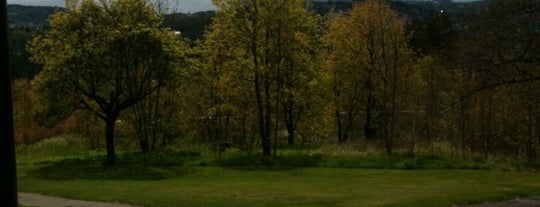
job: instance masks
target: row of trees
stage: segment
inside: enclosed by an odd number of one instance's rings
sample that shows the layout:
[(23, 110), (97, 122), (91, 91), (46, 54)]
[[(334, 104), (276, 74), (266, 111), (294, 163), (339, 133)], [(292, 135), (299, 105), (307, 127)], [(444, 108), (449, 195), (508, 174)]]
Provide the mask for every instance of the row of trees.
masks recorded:
[(142, 0), (90, 1), (67, 1), (67, 9), (50, 17), (48, 28), (31, 42), (28, 47), (34, 61), (44, 66), (44, 70), (33, 80), (34, 97), (37, 102), (35, 117), (46, 122), (66, 118), (73, 110), (83, 109), (104, 121), (106, 130), (107, 162), (114, 165), (114, 126), (120, 120), (132, 125), (142, 152), (157, 150), (179, 137), (197, 137), (210, 144), (218, 157), (226, 147), (237, 147), (247, 154), (253, 153), (258, 145), (266, 157), (275, 155), (279, 144), (295, 145), (297, 140), (346, 144), (351, 142), (380, 143), (388, 155), (397, 149), (411, 152), (438, 144), (443, 151), (455, 154), (512, 155), (534, 161), (540, 136), (540, 82), (538, 26), (540, 6), (533, 0), (504, 1), (498, 0), (488, 1), (474, 18), (462, 25), (453, 25), (444, 12), (434, 16), (431, 23), (418, 29), (426, 35), (413, 37), (407, 27), (411, 22), (396, 13), (383, 0), (368, 0), (354, 4), (350, 11), (322, 16), (311, 11), (309, 2), (304, 0), (214, 0), (217, 10), (203, 40), (189, 45), (172, 31), (161, 27), (161, 17), (153, 6)]

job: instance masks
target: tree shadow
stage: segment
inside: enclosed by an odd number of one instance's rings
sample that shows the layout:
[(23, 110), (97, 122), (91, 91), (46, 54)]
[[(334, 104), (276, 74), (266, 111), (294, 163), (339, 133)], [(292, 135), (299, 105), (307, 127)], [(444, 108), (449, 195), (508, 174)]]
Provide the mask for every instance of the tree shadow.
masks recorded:
[(271, 157), (267, 157), (260, 155), (254, 155), (250, 156), (244, 155), (236, 155), (227, 157), (221, 160), (217, 161), (217, 165), (222, 167), (227, 168), (238, 170), (251, 171), (286, 171), (293, 170), (298, 168), (307, 167), (318, 167), (322, 160), (322, 156), (317, 154), (315, 155), (308, 155), (299, 153), (299, 154), (282, 155), (278, 156)]
[(196, 168), (179, 165), (151, 165), (136, 163), (130, 163), (120, 162), (114, 166), (105, 166), (101, 159), (90, 158), (86, 159), (76, 158), (71, 158), (45, 164), (33, 171), (29, 172), (30, 176), (43, 179), (54, 180), (75, 180), (79, 179), (92, 180), (161, 180), (173, 177), (183, 176), (195, 172)]

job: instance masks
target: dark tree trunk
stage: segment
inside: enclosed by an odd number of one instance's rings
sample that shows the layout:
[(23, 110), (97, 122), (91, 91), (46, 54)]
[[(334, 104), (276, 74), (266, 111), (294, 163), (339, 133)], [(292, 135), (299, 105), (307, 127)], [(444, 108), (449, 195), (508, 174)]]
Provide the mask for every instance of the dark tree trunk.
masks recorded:
[[(295, 106), (293, 97), (290, 94), (288, 98), (287, 104), (285, 107), (286, 118), (285, 122), (288, 134), (288, 144), (290, 145), (294, 145), (295, 143), (296, 126), (298, 121), (300, 117), (300, 112), (298, 112), (298, 114), (295, 118), (295, 112), (294, 110)], [(300, 109), (297, 110), (301, 111)]]
[[(259, 133), (261, 140), (262, 147), (264, 156), (271, 156), (271, 139), (269, 131), (270, 131), (270, 115), (269, 106), (267, 106), (268, 102), (269, 97), (264, 97), (264, 101), (260, 90), (261, 86), (260, 74), (257, 70), (255, 73), (255, 78), (254, 82), (255, 86), (255, 93), (257, 105), (257, 112), (259, 129)], [(265, 92), (267, 87), (265, 85)]]
[(335, 113), (336, 119), (337, 129), (338, 141), (339, 143), (343, 143), (344, 142), (343, 139), (343, 133), (342, 129), (341, 116), (340, 111), (336, 109)]
[[(9, 57), (5, 56), (3, 57), (0, 75), (1, 90), (0, 94), (2, 94), (1, 112), (2, 116), (2, 124), (0, 124), (0, 132), (2, 132), (2, 140), (0, 143), (2, 153), (1, 157), (2, 177), (1, 181), (2, 185), (1, 189), (3, 194), (1, 197), (0, 202), (3, 206), (14, 207), (18, 206), (16, 168), (15, 153), (13, 111), (12, 105), (11, 78), (11, 72), (9, 68)], [(8, 42), (8, 37), (7, 12), (6, 1), (2, 1), (0, 4), (0, 18), (2, 39), (0, 40), (1, 48), (5, 54), (8, 54), (9, 49)]]
[(337, 74), (338, 73), (334, 72), (334, 84), (333, 88), (334, 96), (334, 102), (336, 106), (335, 112), (336, 124), (337, 129), (338, 143), (343, 143), (343, 135), (341, 119), (341, 112), (339, 106), (340, 103), (339, 102), (340, 92), (337, 79)]
[[(257, 110), (259, 130), (259, 134), (263, 151), (263, 156), (271, 156), (271, 146), (269, 132), (270, 128), (267, 127), (270, 114), (269, 115), (268, 106), (263, 105), (263, 99), (260, 88), (261, 88), (260, 74), (257, 70), (255, 73), (255, 78), (254, 82), (255, 86), (255, 93), (257, 105)], [(266, 99), (267, 97), (263, 97)]]
[(271, 152), (272, 148), (271, 143), (271, 117), (272, 109), (270, 101), (270, 81), (268, 75), (266, 75), (264, 81), (264, 90), (265, 98), (264, 96), (265, 101), (264, 108), (264, 128), (265, 128), (264, 132), (265, 132), (262, 140), (263, 154), (265, 156), (271, 156)]
[(460, 128), (461, 146), (461, 153), (462, 157), (465, 157), (466, 147), (466, 117), (467, 119), (466, 114), (467, 100), (462, 97), (461, 99), (460, 110)]
[(145, 153), (149, 153), (150, 149), (150, 144), (148, 139), (145, 135), (143, 138), (139, 140), (141, 152), (147, 154)]
[(367, 88), (367, 101), (365, 109), (366, 119), (364, 130), (364, 134), (366, 139), (371, 140), (375, 139), (377, 135), (373, 117), (374, 117), (374, 112), (376, 108), (375, 103), (375, 98), (373, 93), (374, 89), (371, 79), (371, 75), (368, 75), (368, 79), (366, 84)]
[(115, 165), (115, 154), (114, 137), (115, 123), (116, 125), (117, 116), (108, 116), (106, 122), (106, 147), (107, 151), (106, 160), (106, 165), (111, 166)]
[(287, 117), (286, 126), (288, 134), (288, 144), (290, 145), (294, 145), (295, 143), (295, 129), (293, 117), (292, 110), (287, 112), (288, 113)]
[(348, 142), (350, 137), (350, 134), (353, 129), (354, 121), (354, 113), (352, 112), (347, 112), (347, 124), (345, 130), (344, 134), (343, 132), (342, 143)]
[(294, 129), (293, 131), (289, 131), (288, 136), (288, 144), (290, 145), (294, 145), (295, 143), (295, 134)]

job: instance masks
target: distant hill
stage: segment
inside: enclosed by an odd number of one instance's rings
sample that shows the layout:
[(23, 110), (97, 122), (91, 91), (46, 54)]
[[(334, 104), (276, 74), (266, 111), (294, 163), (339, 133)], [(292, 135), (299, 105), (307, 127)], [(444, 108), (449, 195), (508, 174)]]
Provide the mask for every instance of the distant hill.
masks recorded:
[[(483, 1), (465, 0), (394, 0), (390, 2), (391, 7), (401, 15), (409, 19), (409, 20), (420, 19), (433, 16), (443, 11), (450, 15), (455, 21), (461, 21), (463, 17), (475, 11)], [(331, 11), (348, 11), (352, 6), (354, 0), (312, 0), (314, 9), (320, 13), (325, 13)]]
[(46, 6), (34, 6), (12, 5), (7, 5), (8, 19), (8, 25), (13, 26), (41, 26), (45, 25), (47, 20), (48, 16), (58, 9), (63, 9), (61, 8), (52, 7)]
[[(441, 11), (444, 11), (454, 23), (458, 24), (464, 21), (466, 17), (478, 9), (482, 1), (468, 2), (462, 2), (458, 3), (451, 0), (418, 0), (414, 1), (390, 1), (391, 7), (400, 14), (408, 19), (409, 23), (416, 22), (439, 15)], [(205, 28), (210, 24), (214, 15), (214, 11), (206, 11), (184, 14), (186, 13), (178, 13), (166, 15), (163, 25), (181, 32), (183, 36), (193, 40), (202, 38)], [(8, 24), (12, 27), (40, 27), (46, 24), (47, 19), (54, 11), (64, 9), (55, 7), (43, 6), (8, 5)], [(319, 13), (323, 14), (332, 11), (346, 11), (350, 9), (353, 1), (349, 0), (313, 0), (312, 9)]]
[(186, 14), (184, 13), (176, 13), (167, 15), (164, 20), (163, 25), (177, 31), (181, 32), (183, 37), (186, 37), (192, 40), (201, 39), (203, 36), (205, 28), (212, 23), (212, 19), (215, 15), (214, 11), (205, 11), (201, 12), (198, 12)]

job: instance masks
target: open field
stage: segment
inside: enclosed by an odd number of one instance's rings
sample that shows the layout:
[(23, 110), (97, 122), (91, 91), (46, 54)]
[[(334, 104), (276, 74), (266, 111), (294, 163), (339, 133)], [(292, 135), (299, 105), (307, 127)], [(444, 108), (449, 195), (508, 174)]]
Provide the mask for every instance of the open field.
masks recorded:
[[(499, 169), (489, 170), (489, 165), (484, 166), (480, 163), (464, 164), (464, 168), (479, 166), (476, 170), (465, 169), (429, 169), (454, 165), (449, 160), (421, 157), (412, 158), (402, 157), (343, 157), (344, 162), (338, 162), (336, 157), (327, 159), (325, 155), (283, 155), (272, 164), (266, 165), (259, 163), (257, 155), (251, 158), (232, 156), (227, 156), (220, 163), (206, 159), (195, 153), (180, 153), (143, 156), (136, 154), (124, 154), (119, 157), (119, 164), (115, 167), (103, 167), (103, 158), (99, 153), (86, 150), (61, 150), (66, 147), (77, 149), (76, 144), (57, 144), (58, 140), (38, 147), (19, 151), (18, 178), (19, 192), (33, 192), (75, 199), (118, 202), (144, 206), (325, 206), (448, 206), (494, 200), (505, 200), (525, 196), (540, 194), (540, 174), (531, 170), (515, 170), (507, 171)], [(399, 169), (373, 169), (375, 168), (401, 168)], [(423, 166), (427, 169), (418, 169)], [(381, 163), (378, 167), (375, 163)]]
[(486, 200), (509, 199), (519, 196), (540, 194), (540, 174), (529, 172), (514, 172), (459, 170), (387, 170), (365, 169), (311, 168), (302, 168), (282, 170), (247, 170), (213, 167), (181, 167), (169, 170), (179, 172), (167, 178), (142, 180), (120, 179), (71, 179), (55, 180), (31, 177), (28, 173), (29, 166), (20, 166), (19, 190), (23, 192), (35, 192), (69, 198), (104, 201), (115, 201), (145, 206), (450, 206), (454, 204), (472, 203)]

